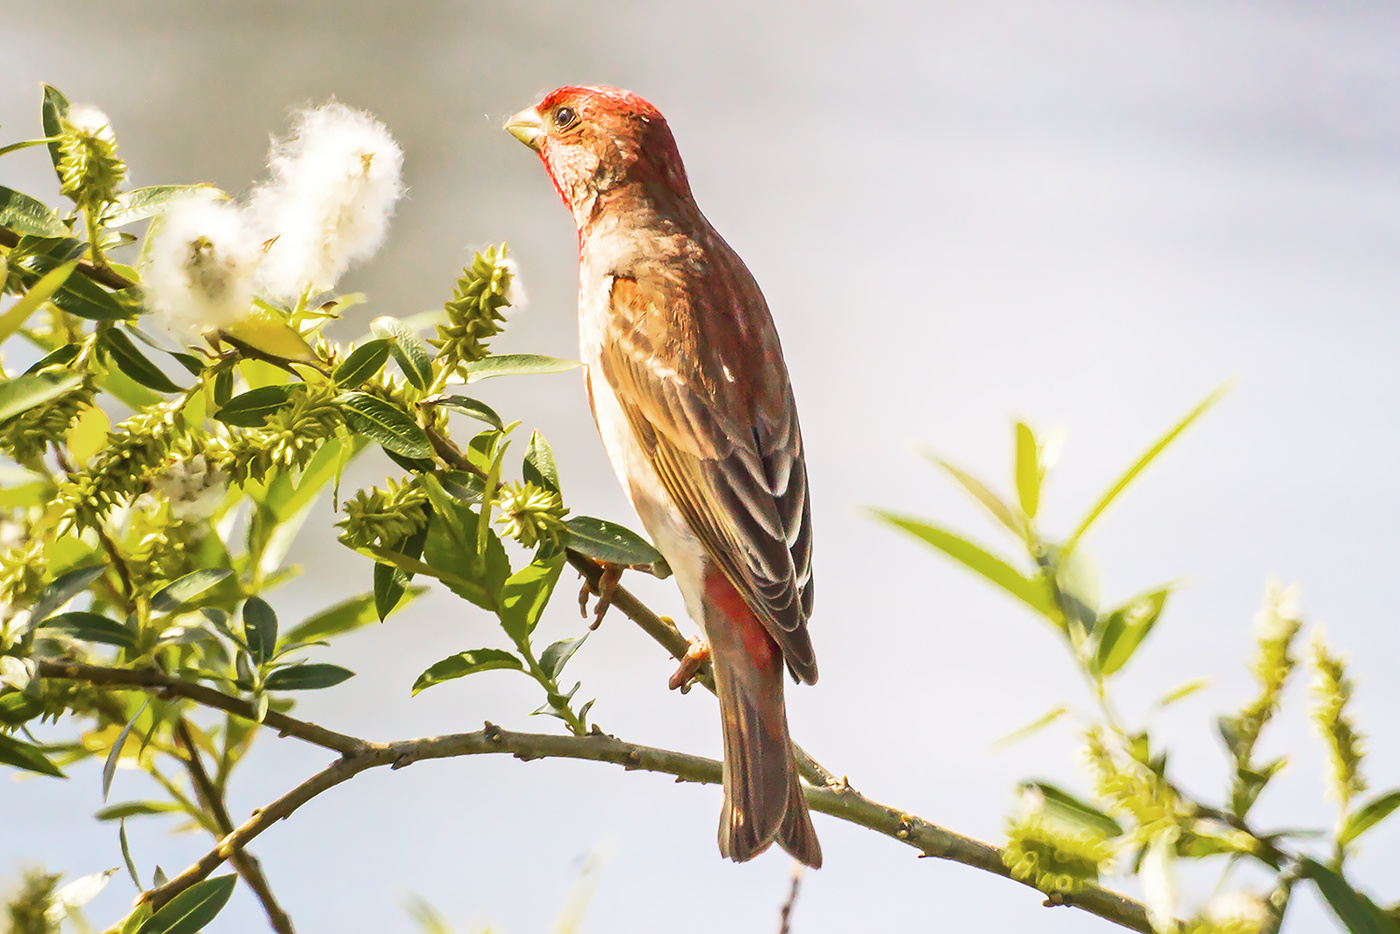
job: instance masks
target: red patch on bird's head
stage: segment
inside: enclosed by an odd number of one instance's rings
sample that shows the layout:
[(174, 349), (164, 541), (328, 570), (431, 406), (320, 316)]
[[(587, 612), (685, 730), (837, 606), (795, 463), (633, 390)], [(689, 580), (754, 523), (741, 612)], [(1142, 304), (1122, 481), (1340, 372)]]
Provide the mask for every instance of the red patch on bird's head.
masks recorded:
[(574, 209), (616, 186), (629, 183), (664, 186), (670, 195), (690, 199), (690, 190), (681, 158), (666, 120), (652, 104), (632, 92), (605, 86), (564, 86), (549, 93), (536, 106), (544, 130), (539, 145), (540, 156), (564, 202)]

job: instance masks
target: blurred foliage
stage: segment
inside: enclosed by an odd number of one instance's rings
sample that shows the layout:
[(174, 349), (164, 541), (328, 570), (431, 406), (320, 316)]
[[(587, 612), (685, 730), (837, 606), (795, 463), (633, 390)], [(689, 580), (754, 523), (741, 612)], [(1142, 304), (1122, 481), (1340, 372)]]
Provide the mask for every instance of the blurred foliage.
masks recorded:
[[(1055, 449), (1024, 423), (1014, 425), (1013, 496), (1000, 496), (991, 486), (943, 459), (931, 458), (1023, 548), (1024, 558), (1007, 557), (935, 522), (880, 510), (881, 520), (918, 538), (1030, 608), (1060, 640), (1094, 701), (1091, 709), (1075, 711), (1061, 704), (1002, 742), (1019, 740), (1073, 713), (1081, 725), (1090, 792), (1081, 796), (1043, 781), (1024, 782), (1009, 820), (1004, 860), (1014, 877), (1032, 883), (1053, 898), (1069, 896), (1113, 873), (1140, 880), (1153, 929), (1164, 934), (1185, 930), (1197, 934), (1257, 934), (1278, 931), (1295, 885), (1310, 880), (1345, 930), (1358, 934), (1400, 931), (1397, 906), (1385, 910), (1347, 878), (1345, 863), (1360, 836), (1400, 807), (1400, 788), (1361, 802), (1363, 751), (1348, 707), (1353, 689), (1344, 661), (1328, 647), (1320, 628), (1314, 631), (1312, 665), (1315, 673), (1313, 722), (1330, 755), (1329, 793), (1341, 806), (1333, 829), (1264, 828), (1249, 820), (1250, 810), (1288, 759), (1254, 760), (1259, 734), (1279, 711), (1283, 690), (1298, 664), (1293, 643), (1301, 628), (1296, 590), (1270, 583), (1263, 608), (1254, 620), (1257, 644), (1250, 670), (1259, 690), (1238, 712), (1219, 717), (1217, 728), (1230, 764), (1231, 786), (1221, 801), (1211, 803), (1188, 792), (1172, 778), (1170, 752), (1154, 734), (1151, 714), (1141, 725), (1127, 722), (1113, 701), (1113, 685), (1162, 618), (1174, 585), (1155, 585), (1118, 604), (1101, 603), (1097, 566), (1082, 546), (1085, 534), (1142, 471), (1228, 390), (1222, 386), (1201, 402), (1144, 452), (1098, 499), (1068, 537), (1058, 541), (1043, 534), (1036, 520)], [(1219, 894), (1183, 923), (1174, 881), (1177, 862), (1206, 860), (1222, 862)], [(1227, 888), (1231, 870), (1244, 860), (1263, 867), (1276, 881), (1267, 896)], [(1187, 682), (1156, 701), (1153, 713), (1207, 686), (1205, 679)], [(1330, 852), (1319, 852), (1313, 841), (1331, 837)]]

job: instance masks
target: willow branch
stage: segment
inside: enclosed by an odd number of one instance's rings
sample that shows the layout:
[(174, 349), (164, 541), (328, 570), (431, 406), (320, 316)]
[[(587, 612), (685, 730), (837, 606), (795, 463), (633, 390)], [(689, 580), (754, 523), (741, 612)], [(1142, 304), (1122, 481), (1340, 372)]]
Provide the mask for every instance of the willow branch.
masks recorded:
[[(186, 767), (197, 797), (214, 822), (218, 830), (217, 836), (222, 838), (233, 832), (234, 827), (222, 794), (208, 775), (186, 719), (182, 717), (177, 720), (175, 734), (186, 756)], [(280, 934), (294, 934), (294, 928), (290, 918), (275, 897), (258, 859), (247, 850), (237, 850), (231, 853), (230, 860), (239, 874), (254, 893), (263, 907), (272, 929)]]
[[(90, 260), (84, 259), (79, 261), (75, 271), (114, 290), (119, 290), (131, 287), (136, 284), (109, 267), (96, 265)], [(13, 230), (0, 226), (0, 245), (12, 249), (17, 246), (21, 236)]]

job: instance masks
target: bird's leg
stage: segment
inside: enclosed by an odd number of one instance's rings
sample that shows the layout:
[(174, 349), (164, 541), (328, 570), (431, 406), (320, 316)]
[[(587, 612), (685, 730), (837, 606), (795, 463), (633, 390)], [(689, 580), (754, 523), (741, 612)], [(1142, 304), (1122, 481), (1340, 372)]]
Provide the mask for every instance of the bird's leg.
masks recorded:
[(691, 680), (698, 673), (700, 666), (710, 658), (710, 650), (708, 645), (698, 637), (690, 637), (688, 648), (681, 660), (677, 669), (671, 676), (668, 682), (668, 687), (672, 690), (680, 689), (683, 694), (688, 691)]
[(602, 570), (596, 590), (590, 583), (587, 577), (584, 578), (579, 597), (579, 603), (582, 616), (587, 619), (589, 597), (595, 595), (599, 598), (594, 609), (594, 618), (589, 627), (591, 631), (600, 625), (607, 610), (611, 605), (615, 592), (626, 566), (599, 561)]

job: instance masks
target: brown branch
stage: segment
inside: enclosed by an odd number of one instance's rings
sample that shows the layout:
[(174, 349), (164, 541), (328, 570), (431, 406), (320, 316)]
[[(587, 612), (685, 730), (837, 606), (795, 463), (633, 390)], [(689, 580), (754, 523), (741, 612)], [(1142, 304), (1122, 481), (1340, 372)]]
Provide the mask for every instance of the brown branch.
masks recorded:
[[(184, 697), (207, 707), (222, 710), (248, 720), (256, 721), (256, 705), (200, 684), (183, 681), (153, 668), (125, 669), (58, 661), (39, 661), (37, 674), (46, 678), (81, 680), (92, 684), (137, 689), (152, 689), (167, 697)], [(349, 755), (360, 752), (367, 744), (363, 740), (343, 734), (274, 711), (268, 710), (262, 723), (284, 735), (291, 735), (318, 746)]]
[[(79, 261), (76, 271), (93, 280), (115, 290), (120, 290), (132, 287), (136, 284), (105, 265), (95, 265), (90, 260), (84, 259)], [(20, 240), (20, 235), (14, 231), (4, 227), (0, 227), (0, 245), (12, 249), (17, 246)]]
[(804, 868), (803, 864), (794, 860), (790, 890), (786, 899), (780, 911), (780, 927), (779, 934), (791, 934), (791, 917), (799, 892)]
[[(187, 757), (186, 764), (197, 798), (213, 819), (221, 838), (233, 832), (234, 827), (222, 794), (208, 775), (186, 719), (182, 717), (177, 720), (175, 734)], [(281, 934), (294, 934), (294, 928), (290, 919), (275, 897), (258, 859), (250, 852), (241, 849), (232, 852), (230, 860), (239, 874), (252, 890), (262, 905), (273, 930)]]

